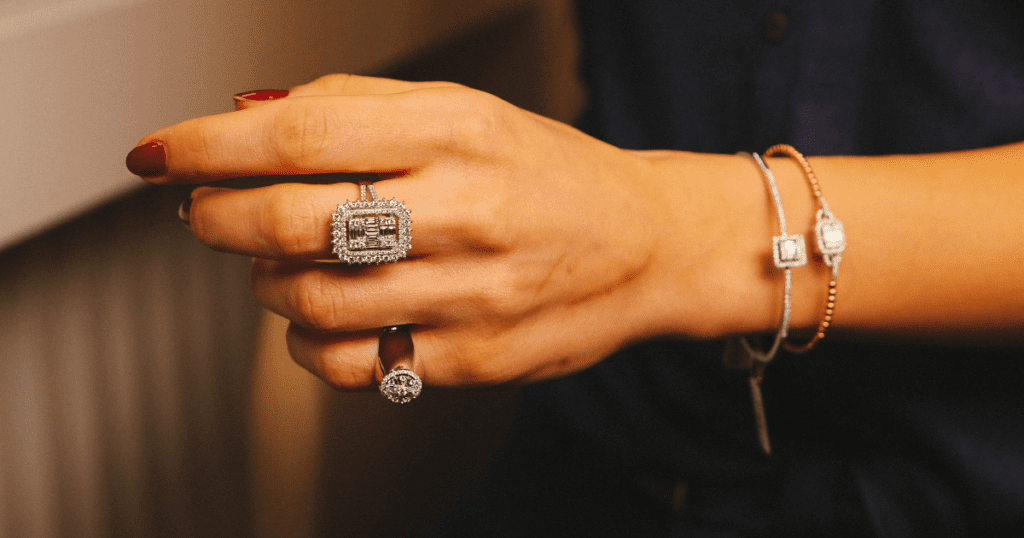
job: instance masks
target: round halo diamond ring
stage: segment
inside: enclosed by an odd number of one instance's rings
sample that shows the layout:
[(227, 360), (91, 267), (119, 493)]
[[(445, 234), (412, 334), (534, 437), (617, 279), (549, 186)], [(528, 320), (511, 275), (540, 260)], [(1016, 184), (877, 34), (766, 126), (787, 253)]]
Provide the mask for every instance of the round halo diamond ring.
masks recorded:
[[(379, 200), (373, 184), (366, 182), (360, 182), (360, 200), (356, 202), (348, 201), (339, 206), (333, 215), (332, 234), (333, 253), (338, 256), (339, 260), (350, 265), (361, 264), (374, 264), (395, 262), (405, 257), (411, 246), (411, 219), (410, 212), (403, 203), (392, 200)], [(367, 189), (373, 199), (367, 200)]]
[(380, 390), (381, 394), (394, 403), (404, 404), (409, 402), (416, 398), (421, 393), (423, 385), (419, 376), (412, 371), (404, 367), (398, 367), (393, 369), (385, 375), (380, 385)]

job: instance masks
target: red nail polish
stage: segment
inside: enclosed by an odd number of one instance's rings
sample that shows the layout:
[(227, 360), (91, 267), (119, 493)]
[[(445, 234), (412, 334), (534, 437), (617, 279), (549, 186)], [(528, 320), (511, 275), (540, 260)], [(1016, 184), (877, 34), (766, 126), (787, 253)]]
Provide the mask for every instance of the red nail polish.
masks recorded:
[(239, 93), (233, 97), (238, 100), (266, 101), (284, 98), (288, 96), (289, 92), (288, 90), (281, 90), (265, 89)]
[(126, 161), (126, 165), (129, 171), (136, 175), (143, 177), (155, 177), (167, 173), (166, 154), (163, 143), (159, 142), (151, 142), (135, 147), (127, 156)]

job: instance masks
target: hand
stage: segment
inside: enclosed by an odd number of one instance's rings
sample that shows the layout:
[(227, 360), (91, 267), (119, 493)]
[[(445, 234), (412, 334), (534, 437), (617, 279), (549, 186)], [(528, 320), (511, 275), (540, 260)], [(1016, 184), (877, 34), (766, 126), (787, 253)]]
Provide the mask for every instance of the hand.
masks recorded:
[(331, 216), (340, 202), (358, 199), (358, 187), (348, 182), (331, 185), (282, 184), (247, 190), (201, 187), (194, 191), (189, 217), (198, 239), (216, 250), (253, 256), (253, 292), (261, 304), (292, 321), (287, 339), (294, 360), (339, 389), (366, 388), (380, 380), (376, 357), (379, 327), (411, 324), (416, 354), (415, 371), (430, 385), (471, 385), (550, 378), (586, 368), (632, 340), (652, 335), (666, 327), (656, 304), (664, 254), (658, 243), (672, 231), (664, 216), (672, 214), (645, 157), (604, 144), (567, 126), (524, 111), (487, 94), (451, 84), (424, 83), (335, 75), (292, 89), (287, 97), (240, 111), (190, 120), (152, 133), (140, 145), (159, 142), (166, 152), (166, 171), (158, 168), (148, 180), (158, 183), (198, 183), (238, 176), (357, 172), (380, 173), (376, 188), (379, 198), (402, 200), (412, 213), (412, 248), (406, 260), (379, 266), (350, 266), (322, 261), (331, 258)]

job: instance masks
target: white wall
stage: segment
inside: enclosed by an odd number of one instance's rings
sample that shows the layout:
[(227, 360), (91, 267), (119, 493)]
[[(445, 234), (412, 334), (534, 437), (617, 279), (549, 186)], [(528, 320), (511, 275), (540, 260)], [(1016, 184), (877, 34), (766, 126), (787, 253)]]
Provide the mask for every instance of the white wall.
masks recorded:
[(145, 133), (185, 118), (231, 110), (231, 94), (258, 88), (286, 88), (330, 72), (373, 73), (460, 26), (481, 22), (525, 2), (517, 0), (314, 0), (299, 1), (233, 0), (3, 0), (0, 4), (0, 216), (0, 249), (138, 187), (142, 183), (125, 171), (124, 156)]

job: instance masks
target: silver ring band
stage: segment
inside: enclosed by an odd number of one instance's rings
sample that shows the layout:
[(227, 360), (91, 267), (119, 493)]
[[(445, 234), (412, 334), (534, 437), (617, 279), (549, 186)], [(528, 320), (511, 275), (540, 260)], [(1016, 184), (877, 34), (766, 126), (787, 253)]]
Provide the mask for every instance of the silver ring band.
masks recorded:
[(383, 376), (379, 389), (382, 395), (394, 403), (405, 404), (416, 398), (422, 392), (423, 384), (421, 379), (411, 368), (414, 358), (414, 349), (412, 339), (407, 326), (391, 326), (383, 329), (379, 340), (378, 355), (378, 365)]

